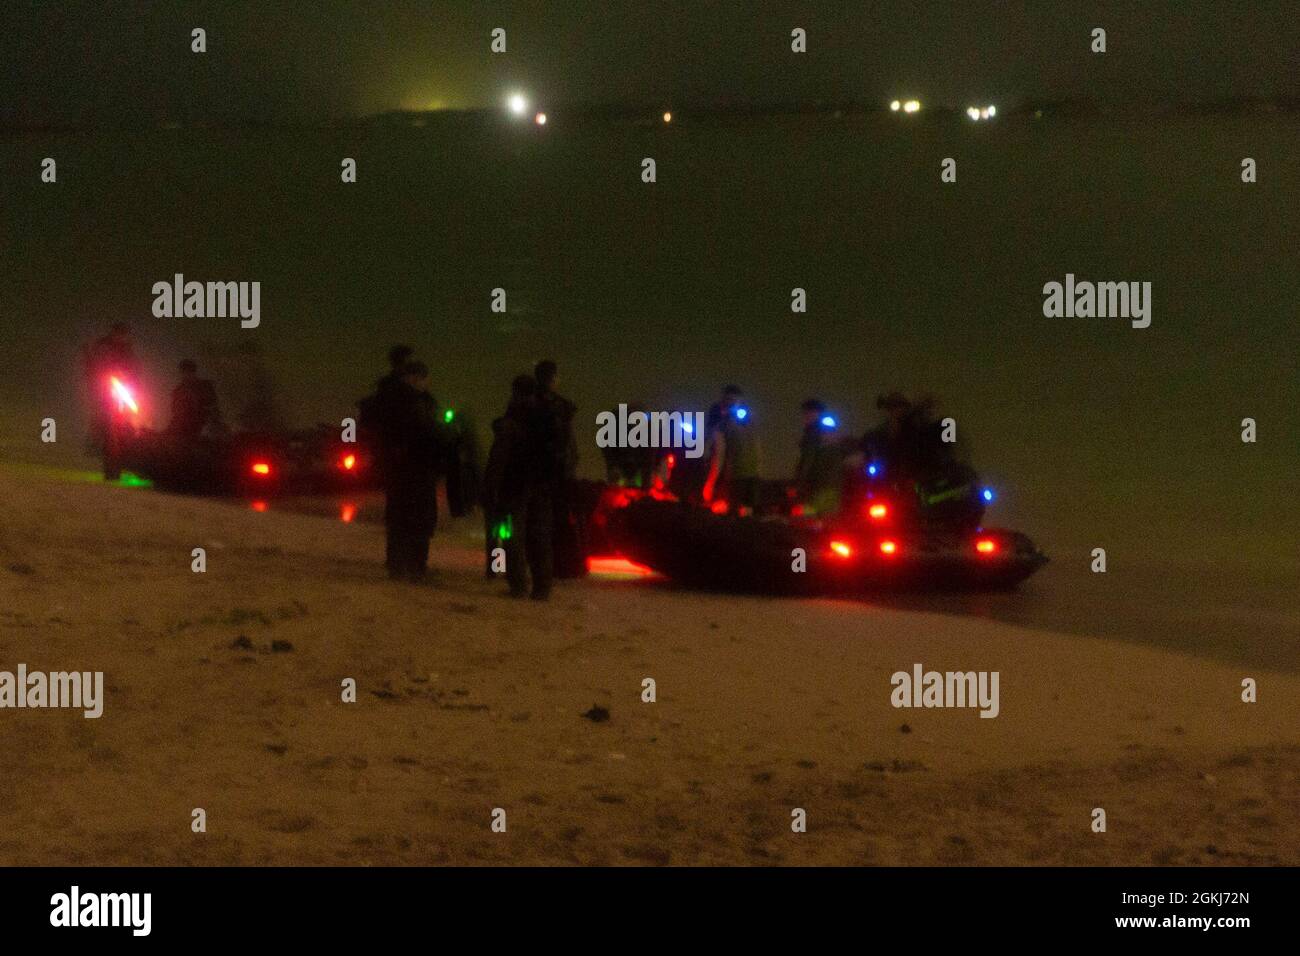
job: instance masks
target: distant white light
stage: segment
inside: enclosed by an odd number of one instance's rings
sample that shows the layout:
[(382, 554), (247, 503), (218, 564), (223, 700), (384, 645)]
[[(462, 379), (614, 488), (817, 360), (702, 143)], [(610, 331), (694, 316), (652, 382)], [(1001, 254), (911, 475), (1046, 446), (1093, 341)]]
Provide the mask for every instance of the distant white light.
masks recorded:
[(890, 104), (890, 110), (895, 112), (899, 111), (902, 105), (899, 100), (893, 100)]
[(921, 107), (919, 101), (913, 99), (905, 102), (902, 107), (904, 112), (909, 113), (914, 113), (919, 111)]
[(966, 113), (971, 120), (976, 121), (980, 120), (980, 110), (974, 106), (967, 108)]
[(986, 120), (992, 115), (989, 108), (987, 107), (980, 110), (980, 118)]
[(988, 116), (992, 117), (996, 116), (996, 108), (993, 104), (988, 107)]
[(510, 111), (518, 116), (522, 116), (527, 112), (528, 106), (527, 100), (521, 93), (513, 93), (508, 100), (508, 106)]
[(968, 107), (966, 113), (973, 121), (986, 120), (996, 116), (996, 107), (992, 104), (982, 107)]
[(547, 115), (543, 112), (538, 112), (535, 117), (535, 121), (537, 125), (545, 125), (547, 121)]
[(672, 119), (672, 113), (666, 110), (663, 114), (663, 123), (667, 124), (671, 123)]

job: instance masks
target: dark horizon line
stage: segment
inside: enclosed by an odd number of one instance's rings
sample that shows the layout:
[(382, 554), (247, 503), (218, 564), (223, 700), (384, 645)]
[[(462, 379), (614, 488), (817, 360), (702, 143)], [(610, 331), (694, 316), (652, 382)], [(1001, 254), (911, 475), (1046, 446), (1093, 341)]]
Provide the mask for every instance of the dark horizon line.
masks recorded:
[[(21, 122), (0, 117), (0, 132), (71, 132), (113, 129), (204, 128), (324, 128), (413, 119), (440, 122), (507, 118), (504, 110), (495, 106), (422, 110), (397, 108), (374, 112), (307, 119), (244, 116), (131, 118), (121, 122)], [(537, 110), (550, 116), (658, 122), (665, 111), (673, 112), (675, 122), (683, 118), (710, 118), (778, 116), (833, 116), (890, 114), (889, 107), (873, 100), (824, 100), (807, 102), (773, 102), (749, 104), (640, 104), (608, 103), (556, 104)], [(998, 105), (1000, 118), (1033, 114), (1079, 117), (1111, 115), (1134, 116), (1282, 114), (1300, 112), (1300, 96), (1280, 95), (1276, 96), (1239, 96), (1193, 101), (1144, 101), (1119, 104), (1084, 98), (1013, 99), (1010, 105)], [(922, 101), (922, 110), (912, 121), (934, 115), (964, 115), (967, 107), (948, 104), (927, 105)], [(527, 124), (529, 116), (511, 120)]]

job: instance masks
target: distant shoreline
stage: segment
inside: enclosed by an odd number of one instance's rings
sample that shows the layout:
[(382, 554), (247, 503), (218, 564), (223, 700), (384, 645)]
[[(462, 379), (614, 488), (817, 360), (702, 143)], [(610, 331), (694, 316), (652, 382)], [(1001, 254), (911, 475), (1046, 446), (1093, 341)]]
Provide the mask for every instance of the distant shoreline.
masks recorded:
[[(496, 124), (517, 126), (520, 122), (494, 107), (477, 109), (395, 110), (363, 115), (305, 120), (261, 119), (241, 117), (182, 119), (172, 117), (147, 120), (131, 119), (120, 122), (60, 123), (0, 121), (0, 132), (88, 132), (108, 130), (204, 129), (322, 129), (398, 125), (465, 125)], [(1044, 118), (1156, 118), (1216, 116), (1279, 116), (1300, 114), (1300, 98), (1280, 97), (1163, 104), (1139, 103), (1118, 105), (1084, 100), (1015, 101), (999, 106), (999, 118), (1029, 117)], [(891, 116), (887, 105), (853, 101), (798, 104), (672, 106), (675, 125), (765, 118), (810, 117), (833, 118)], [(583, 105), (546, 107), (549, 115), (572, 123), (621, 122), (658, 127), (664, 106)], [(926, 105), (921, 112), (899, 121), (916, 122), (935, 117), (954, 118), (966, 122), (966, 105)]]

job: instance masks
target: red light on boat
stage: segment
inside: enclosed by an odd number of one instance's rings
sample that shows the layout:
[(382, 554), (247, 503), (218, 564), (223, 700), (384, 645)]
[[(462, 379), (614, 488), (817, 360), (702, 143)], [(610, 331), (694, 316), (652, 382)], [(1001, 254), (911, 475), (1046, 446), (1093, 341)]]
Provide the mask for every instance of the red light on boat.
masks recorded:
[(883, 555), (894, 555), (898, 550), (898, 546), (896, 542), (887, 539), (880, 542), (879, 549)]
[(352, 454), (347, 454), (341, 461), (341, 465), (344, 470), (353, 470), (357, 462), (356, 456)]
[(272, 467), (266, 462), (254, 462), (251, 467), (251, 471), (255, 474), (261, 476), (269, 476)]
[(888, 515), (888, 506), (882, 503), (876, 503), (870, 505), (868, 509), (868, 514), (871, 519), (876, 520), (884, 520)]
[(711, 511), (715, 514), (725, 514), (728, 510), (728, 502), (724, 500), (716, 500), (710, 505)]
[(344, 523), (350, 523), (354, 520), (356, 512), (356, 506), (351, 503), (345, 503), (341, 505), (340, 520)]
[(833, 540), (829, 546), (831, 551), (840, 557), (845, 558), (851, 557), (853, 552), (851, 546), (845, 542), (837, 540)]
[(996, 540), (988, 538), (981, 538), (976, 541), (976, 549), (979, 554), (993, 554), (997, 552), (998, 548)]
[(794, 517), (799, 517), (804, 515), (805, 511), (803, 504), (796, 504), (791, 509), (791, 515)]

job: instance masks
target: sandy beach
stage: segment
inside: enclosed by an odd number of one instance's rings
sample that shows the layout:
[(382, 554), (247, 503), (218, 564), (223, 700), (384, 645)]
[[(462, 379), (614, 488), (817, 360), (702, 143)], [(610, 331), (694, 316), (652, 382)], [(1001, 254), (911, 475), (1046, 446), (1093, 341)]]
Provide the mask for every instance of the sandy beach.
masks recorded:
[[(661, 582), (602, 579), (564, 583), (548, 605), (511, 601), (482, 576), (468, 523), (435, 539), (436, 584), (394, 585), (381, 576), (382, 527), (87, 482), (0, 466), (6, 514), (0, 529), (0, 669), (103, 670), (107, 698), (98, 721), (71, 710), (0, 710), (6, 744), (0, 757), (0, 864), (1272, 864), (1300, 862), (1300, 679), (1292, 671), (971, 615), (838, 600), (791, 601), (681, 592)], [(1000, 672), (1000, 716), (982, 720), (974, 709), (894, 709), (889, 676), (919, 663), (927, 669)], [(1259, 702), (1241, 703), (1242, 678), (1258, 681)], [(207, 573), (190, 571), (192, 548), (207, 549)], [(807, 811), (807, 833), (791, 832), (792, 809)], [(206, 811), (207, 833), (191, 831), (193, 808)], [(1106, 809), (1107, 832), (1091, 832), (1095, 807)], [(494, 807), (506, 810), (506, 833), (490, 829)], [(1012, 598), (1032, 607), (1038, 578)], [(345, 678), (357, 681), (356, 703), (340, 700)], [(641, 701), (645, 677), (656, 681), (656, 702)]]

